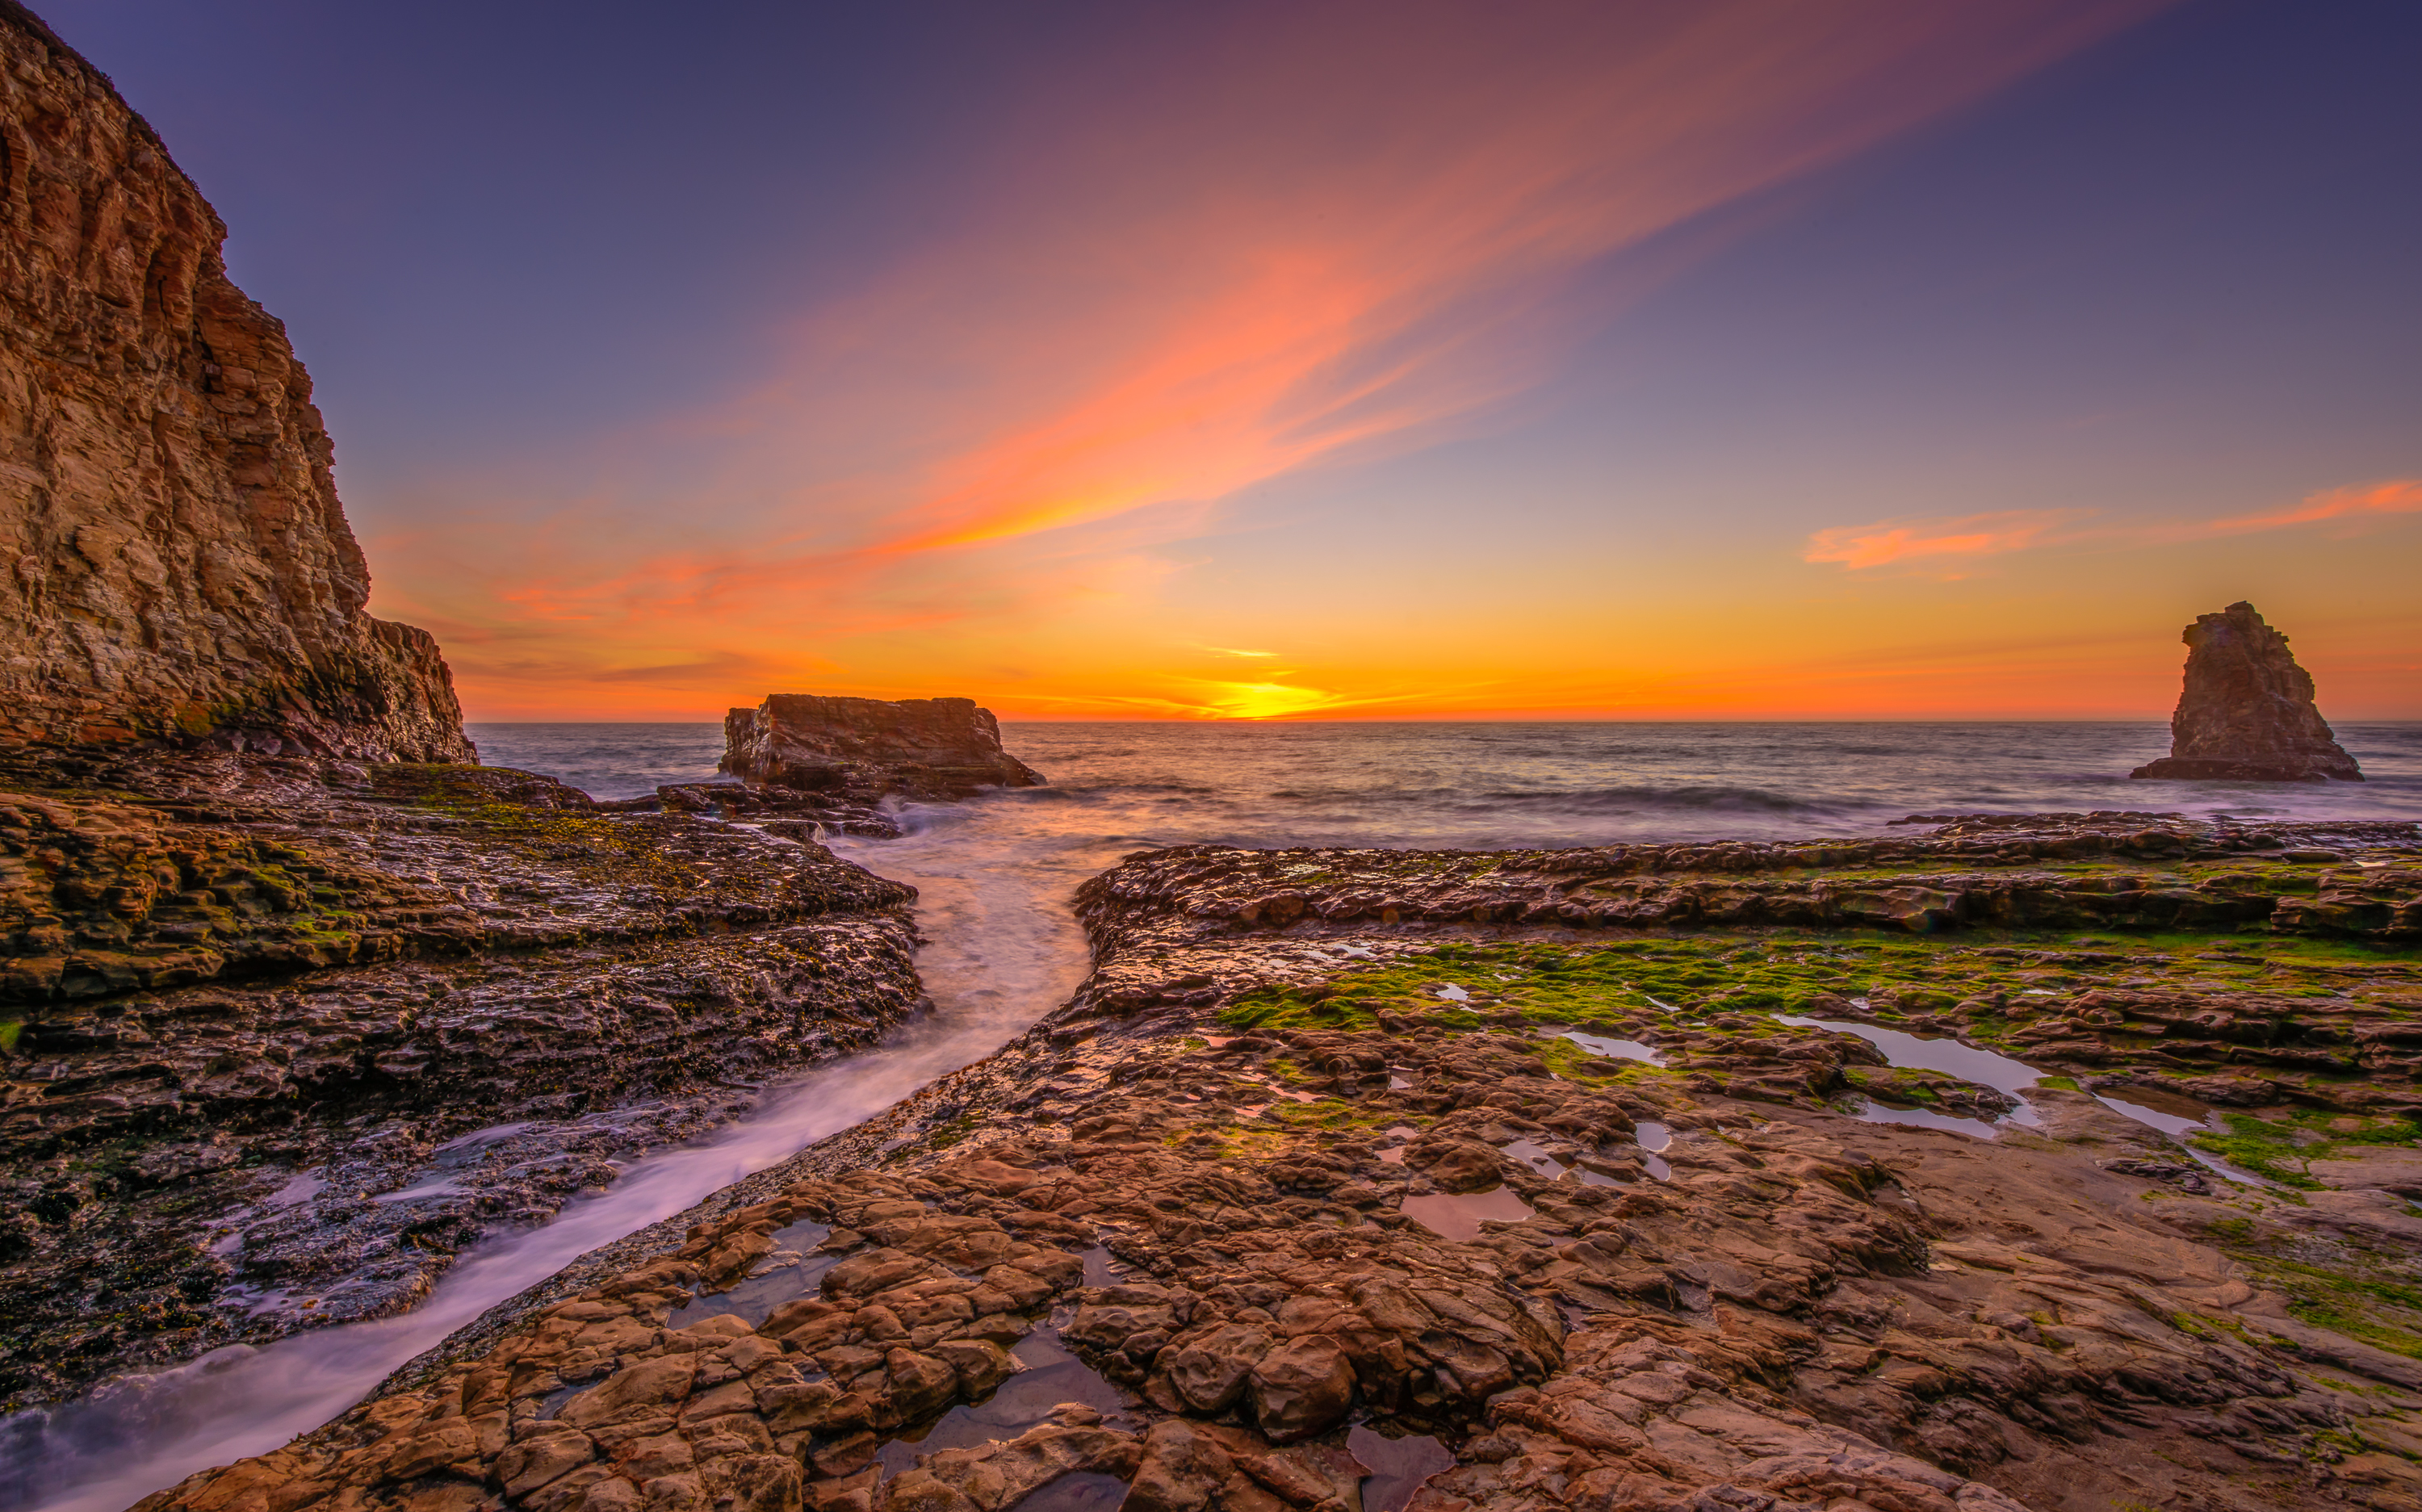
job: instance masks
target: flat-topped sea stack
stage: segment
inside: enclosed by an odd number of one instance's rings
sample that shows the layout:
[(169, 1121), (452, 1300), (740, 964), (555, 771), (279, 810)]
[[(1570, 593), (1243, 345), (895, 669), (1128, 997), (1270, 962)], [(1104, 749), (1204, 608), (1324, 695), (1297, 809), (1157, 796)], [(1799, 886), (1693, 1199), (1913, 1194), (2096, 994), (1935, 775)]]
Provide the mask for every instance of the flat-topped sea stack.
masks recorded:
[(755, 709), (734, 708), (726, 717), (727, 749), (718, 769), (750, 782), (808, 792), (956, 797), (987, 786), (1040, 786), (1046, 779), (1003, 750), (994, 714), (963, 698), (889, 701), (804, 694), (773, 694)]
[(2173, 718), (2173, 754), (2131, 772), (2138, 779), (2291, 781), (2364, 780), (2357, 764), (2339, 745), (2316, 706), (2314, 682), (2290, 653), (2287, 637), (2267, 624), (2250, 603), (2240, 601), (2186, 627), (2183, 639), (2190, 648), (2182, 695)]
[(107, 80), (19, 6), (0, 6), (0, 741), (20, 746), (201, 745), (274, 754), (444, 762), (472, 761), (448, 669), (429, 634), (366, 615), (368, 567), (336, 496), (331, 442), (282, 324), (229, 282), (220, 256), (226, 227)]

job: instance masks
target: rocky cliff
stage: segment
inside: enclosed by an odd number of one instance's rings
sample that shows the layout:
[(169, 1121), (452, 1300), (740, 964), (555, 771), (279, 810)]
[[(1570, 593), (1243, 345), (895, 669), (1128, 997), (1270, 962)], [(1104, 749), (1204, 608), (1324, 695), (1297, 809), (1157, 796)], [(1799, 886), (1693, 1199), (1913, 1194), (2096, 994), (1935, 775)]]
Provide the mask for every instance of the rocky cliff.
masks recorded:
[(151, 130), (100, 74), (13, 0), (0, 0), (0, 740), (35, 746), (152, 741), (372, 759), (473, 760), (447, 668), (429, 634), (364, 614), (370, 577), (334, 489), (331, 442), (282, 325), (228, 281), (219, 252), (226, 228)]
[(2138, 779), (2250, 780), (2363, 780), (2358, 765), (2338, 744), (2316, 706), (2314, 683), (2288, 650), (2288, 638), (2267, 624), (2250, 603), (2241, 601), (2217, 613), (2201, 616), (2183, 632), (2190, 652), (2181, 700), (2173, 717), (2173, 755), (2131, 772)]
[(887, 701), (796, 694), (775, 694), (755, 709), (732, 709), (726, 718), (727, 751), (719, 769), (755, 782), (807, 791), (867, 797), (891, 793), (937, 797), (962, 795), (981, 786), (1038, 786), (1044, 779), (1002, 749), (996, 717), (964, 698)]

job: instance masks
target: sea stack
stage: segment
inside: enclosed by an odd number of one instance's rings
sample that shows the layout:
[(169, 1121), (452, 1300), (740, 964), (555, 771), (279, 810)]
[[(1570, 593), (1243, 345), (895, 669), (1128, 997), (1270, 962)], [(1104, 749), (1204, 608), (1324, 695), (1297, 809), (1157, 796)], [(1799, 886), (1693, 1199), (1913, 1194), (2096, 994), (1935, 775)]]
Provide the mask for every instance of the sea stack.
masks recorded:
[(758, 707), (731, 709), (726, 721), (727, 749), (718, 769), (751, 783), (867, 798), (889, 794), (931, 797), (957, 797), (985, 786), (1029, 787), (1046, 780), (1002, 749), (998, 723), (993, 714), (965, 698), (889, 701), (801, 694), (773, 694)]
[(2292, 781), (2363, 780), (2358, 764), (2336, 742), (2316, 705), (2313, 680), (2290, 654), (2287, 637), (2267, 624), (2250, 603), (2241, 601), (2217, 613), (2202, 615), (2183, 631), (2189, 650), (2181, 699), (2173, 717), (2173, 754), (2132, 771), (2136, 779)]

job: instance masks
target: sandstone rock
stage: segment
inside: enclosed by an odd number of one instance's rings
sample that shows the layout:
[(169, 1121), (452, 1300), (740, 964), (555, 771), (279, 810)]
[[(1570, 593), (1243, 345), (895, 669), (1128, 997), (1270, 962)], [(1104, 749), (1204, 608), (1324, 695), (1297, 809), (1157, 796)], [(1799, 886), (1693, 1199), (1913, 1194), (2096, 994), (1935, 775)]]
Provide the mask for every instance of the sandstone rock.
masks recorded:
[(2225, 780), (2363, 780), (2358, 765), (2342, 748), (2315, 705), (2313, 679), (2295, 662), (2285, 637), (2265, 622), (2250, 603), (2241, 601), (2215, 614), (2202, 615), (2183, 632), (2190, 653), (2181, 699), (2173, 718), (2173, 754), (2132, 771), (2131, 778)]
[(1442, 1189), (1451, 1193), (1468, 1193), (1496, 1187), (1500, 1182), (1501, 1160), (1497, 1149), (1470, 1140), (1422, 1141), (1408, 1148), (1406, 1163), (1428, 1175)]
[(1264, 1357), (1250, 1372), (1250, 1388), (1254, 1415), (1264, 1433), (1274, 1442), (1288, 1442), (1316, 1435), (1344, 1417), (1350, 1404), (1355, 1379), (1354, 1370), (1335, 1340), (1316, 1335), (1288, 1341)]
[(1155, 1425), (1145, 1438), (1141, 1461), (1123, 1504), (1142, 1512), (1199, 1512), (1215, 1503), (1220, 1488), (1234, 1471), (1227, 1452), (1203, 1429), (1182, 1419), (1170, 1419)]
[(1003, 750), (995, 716), (964, 698), (891, 701), (776, 693), (755, 709), (732, 709), (726, 719), (727, 749), (718, 769), (755, 783), (807, 791), (872, 795), (893, 793), (937, 797), (960, 796), (984, 786), (1034, 787), (1045, 780)]
[(335, 493), (332, 444), (282, 325), (229, 282), (219, 253), (226, 228), (154, 134), (101, 75), (21, 7), (0, 10), (0, 131), (7, 138), (9, 213), (0, 219), (0, 387), (15, 418), (0, 437), (0, 741), (49, 746), (148, 741), (383, 760), (472, 761), (448, 669), (429, 634), (368, 616), (369, 571)]

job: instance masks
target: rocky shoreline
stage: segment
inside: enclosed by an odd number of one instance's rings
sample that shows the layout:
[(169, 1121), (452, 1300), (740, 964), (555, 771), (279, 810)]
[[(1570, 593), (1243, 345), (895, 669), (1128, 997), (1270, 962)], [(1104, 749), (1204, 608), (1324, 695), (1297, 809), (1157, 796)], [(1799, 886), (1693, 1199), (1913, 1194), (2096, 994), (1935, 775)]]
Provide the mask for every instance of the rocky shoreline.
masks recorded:
[(909, 888), (871, 875), (812, 842), (693, 812), (614, 812), (551, 780), (502, 769), (153, 753), (14, 758), (0, 780), (0, 1174), (10, 1193), (0, 1252), (0, 1390), (9, 1410), (57, 1398), (104, 1376), (414, 1306), (463, 1250), (489, 1232), (543, 1221), (641, 1151), (699, 1135), (746, 1110), (756, 1083), (869, 1044), (920, 1005)]
[[(2422, 1486), (2422, 1311), (2406, 1182), (2417, 1131), (2409, 1062), (2422, 968), (2407, 929), (2422, 863), (2413, 826), (2219, 827), (2144, 814), (1953, 820), (1901, 841), (1549, 853), (1164, 851), (1133, 858), (1083, 890), (1098, 967), (1072, 1001), (1003, 1052), (567, 1271), (401, 1372), (378, 1398), (283, 1451), (187, 1481), (145, 1507), (1047, 1508), (1615, 1508), (2412, 1507)], [(2022, 1100), (2026, 1115), (1972, 1133), (1873, 1121), (1881, 1037), (1897, 1030), (2017, 1054), (2045, 1075), (2012, 1100), (1950, 1074), (1912, 1079), (1909, 1100), (1988, 1116)], [(1842, 924), (1768, 921), (1763, 909), (1898, 890), (1946, 893), (1949, 905)], [(2192, 1149), (2120, 1105), (2199, 1092), (2222, 1105), (2227, 1123)], [(1996, 921), (1993, 900), (2043, 900), (2060, 923)], [(1595, 912), (1690, 901), (1655, 923)], [(2100, 910), (2083, 938), (2063, 909)]]

